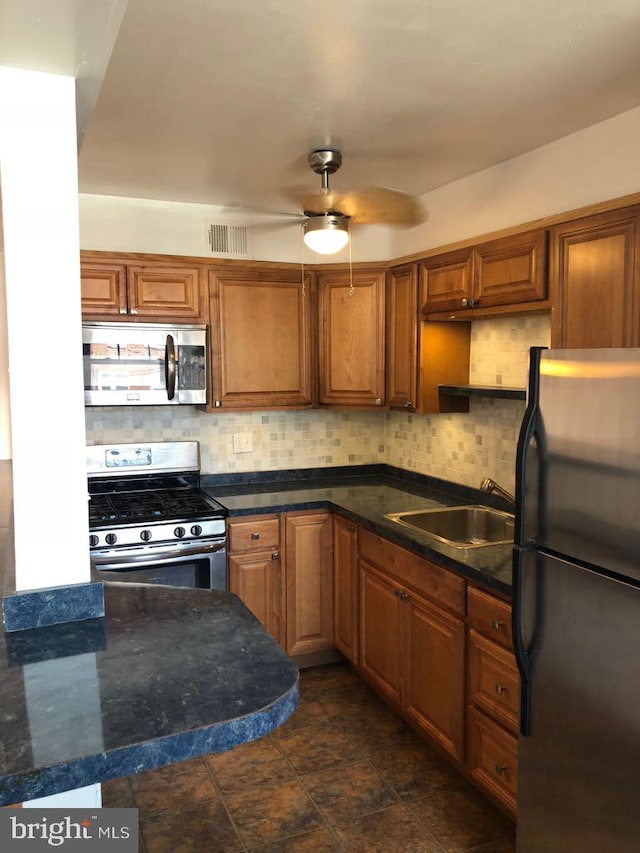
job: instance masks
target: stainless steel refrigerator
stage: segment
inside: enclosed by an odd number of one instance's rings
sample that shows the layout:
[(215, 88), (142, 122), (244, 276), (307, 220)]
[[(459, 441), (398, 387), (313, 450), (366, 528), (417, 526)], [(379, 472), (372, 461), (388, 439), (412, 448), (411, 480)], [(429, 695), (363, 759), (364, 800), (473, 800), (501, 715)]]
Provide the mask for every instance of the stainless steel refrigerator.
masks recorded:
[(517, 853), (631, 853), (640, 850), (640, 349), (550, 350), (531, 348), (528, 403), (518, 443), (516, 467), (517, 502), (514, 555), (513, 636), (521, 682), (521, 730), (519, 739)]

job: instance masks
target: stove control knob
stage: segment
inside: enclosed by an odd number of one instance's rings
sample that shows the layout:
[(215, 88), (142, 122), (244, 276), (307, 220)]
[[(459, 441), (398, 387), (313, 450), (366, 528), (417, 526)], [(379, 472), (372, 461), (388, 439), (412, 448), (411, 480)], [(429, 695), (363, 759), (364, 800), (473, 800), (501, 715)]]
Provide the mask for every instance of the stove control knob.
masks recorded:
[(146, 542), (152, 539), (152, 534), (150, 530), (144, 530), (140, 532), (140, 538), (144, 541)]
[(184, 528), (179, 526), (174, 529), (174, 535), (179, 539), (184, 537), (186, 532)]
[(99, 543), (99, 538), (97, 535), (94, 534), (90, 535), (89, 540), (90, 547), (94, 547), (98, 545)]
[(196, 524), (191, 527), (191, 534), (194, 536), (199, 536), (201, 535), (203, 531), (201, 526)]
[(117, 540), (117, 536), (113, 533), (110, 533), (106, 535), (105, 540), (108, 545), (112, 545), (116, 544)]

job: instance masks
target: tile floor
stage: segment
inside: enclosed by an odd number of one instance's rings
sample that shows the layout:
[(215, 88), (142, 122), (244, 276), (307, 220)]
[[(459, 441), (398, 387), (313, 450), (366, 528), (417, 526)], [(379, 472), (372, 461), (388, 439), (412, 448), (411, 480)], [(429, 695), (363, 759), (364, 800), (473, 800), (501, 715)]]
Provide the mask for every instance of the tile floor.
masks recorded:
[(372, 692), (346, 665), (339, 664), (302, 671), (300, 708), (281, 728), (257, 742), (240, 746), (225, 754), (208, 756), (102, 784), (104, 806), (138, 807), (142, 853), (233, 853), (237, 851), (260, 851), (264, 853), (330, 853), (337, 851), (381, 851), (385, 853), (514, 853), (514, 825), (446, 763)]

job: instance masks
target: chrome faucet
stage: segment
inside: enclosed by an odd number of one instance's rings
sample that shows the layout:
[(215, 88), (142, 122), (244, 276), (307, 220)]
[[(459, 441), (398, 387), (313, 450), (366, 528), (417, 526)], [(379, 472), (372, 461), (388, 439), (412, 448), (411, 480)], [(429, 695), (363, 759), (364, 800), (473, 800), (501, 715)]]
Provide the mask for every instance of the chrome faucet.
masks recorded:
[(480, 488), (481, 490), (490, 494), (494, 492), (500, 495), (515, 506), (515, 496), (506, 490), (491, 478), (486, 478), (481, 481)]

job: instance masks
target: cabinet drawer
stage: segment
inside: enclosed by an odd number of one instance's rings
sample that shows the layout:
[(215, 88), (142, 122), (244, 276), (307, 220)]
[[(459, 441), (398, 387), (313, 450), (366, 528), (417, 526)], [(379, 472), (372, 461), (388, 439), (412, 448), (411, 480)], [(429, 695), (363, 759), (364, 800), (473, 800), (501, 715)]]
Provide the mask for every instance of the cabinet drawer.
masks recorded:
[(278, 548), (280, 540), (279, 518), (275, 516), (267, 517), (261, 516), (243, 520), (229, 520), (228, 525), (228, 549), (230, 553)]
[(511, 619), (511, 606), (506, 602), (500, 600), (476, 588), (469, 587), (467, 595), (468, 615), (469, 626), (497, 643), (512, 650)]
[(517, 768), (517, 738), (505, 731), (476, 709), (470, 707), (468, 721), (468, 768), (472, 775), (488, 793), (500, 801), (510, 812), (515, 813), (516, 803)]
[(514, 659), (511, 653), (480, 635), (474, 629), (469, 634), (468, 664), (469, 678), (469, 702), (479, 707), (487, 714), (516, 734), (518, 729), (519, 709), (519, 678)]
[(418, 555), (403, 548), (369, 531), (361, 529), (359, 536), (359, 549), (361, 557), (374, 565), (382, 567), (385, 573), (392, 575), (399, 582), (411, 587), (424, 596), (446, 607), (457, 614), (465, 614), (465, 591), (466, 583), (464, 579)]

